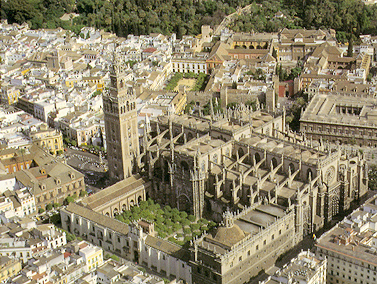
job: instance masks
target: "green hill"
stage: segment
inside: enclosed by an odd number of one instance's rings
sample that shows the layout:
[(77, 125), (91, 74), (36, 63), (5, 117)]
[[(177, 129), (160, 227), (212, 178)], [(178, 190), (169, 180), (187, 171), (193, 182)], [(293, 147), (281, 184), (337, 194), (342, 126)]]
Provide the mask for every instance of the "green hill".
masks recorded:
[[(148, 34), (153, 32), (167, 34), (176, 33), (179, 38), (185, 34), (199, 34), (201, 25), (206, 24), (215, 25), (221, 22), (224, 16), (235, 11), (237, 7), (241, 7), (254, 2), (251, 14), (241, 15), (229, 26), (236, 31), (277, 31), (283, 27), (294, 28), (300, 27), (311, 28), (332, 28), (338, 31), (338, 38), (343, 41), (347, 41), (351, 34), (357, 36), (363, 33), (377, 34), (377, 10), (376, 5), (365, 6), (360, 0), (270, 0), (262, 1), (240, 0), (134, 0), (32, 0), (1, 0), (1, 17), (11, 23), (19, 23), (28, 22), (32, 29), (62, 27), (73, 31), (78, 34), (82, 26), (93, 26), (116, 32), (118, 36)], [(80, 16), (69, 21), (63, 21), (59, 19), (63, 14), (72, 12), (79, 13)]]

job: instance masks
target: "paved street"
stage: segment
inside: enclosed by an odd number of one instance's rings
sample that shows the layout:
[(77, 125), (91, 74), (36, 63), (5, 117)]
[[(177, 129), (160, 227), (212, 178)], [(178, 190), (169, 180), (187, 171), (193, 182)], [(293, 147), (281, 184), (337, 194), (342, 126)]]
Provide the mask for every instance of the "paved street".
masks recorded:
[(109, 185), (107, 178), (107, 161), (104, 157), (102, 160), (97, 156), (91, 153), (73, 149), (67, 148), (68, 149), (64, 152), (65, 156), (64, 158), (67, 164), (71, 166), (85, 175), (85, 182), (87, 186), (87, 190), (94, 193), (103, 188)]

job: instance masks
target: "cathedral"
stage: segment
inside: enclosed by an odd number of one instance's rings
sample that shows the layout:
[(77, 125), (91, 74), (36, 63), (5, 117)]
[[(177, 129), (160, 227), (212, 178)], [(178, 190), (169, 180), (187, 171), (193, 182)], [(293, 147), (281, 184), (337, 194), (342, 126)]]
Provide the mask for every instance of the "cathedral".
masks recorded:
[(160, 116), (152, 120), (146, 119), (143, 136), (139, 138), (137, 126), (136, 95), (131, 88), (126, 87), (122, 79), (122, 67), (114, 66), (111, 72), (111, 87), (104, 97), (104, 109), (110, 178), (122, 180), (136, 173), (140, 174), (150, 181), (146, 194), (160, 204), (166, 204), (192, 214), (197, 218), (208, 218), (221, 224), (211, 235), (204, 235), (192, 241), (190, 247), (190, 261), (193, 283), (244, 283), (262, 269), (268, 268), (266, 263), (276, 262), (277, 257), (301, 241), (303, 237), (320, 229), (336, 215), (350, 208), (351, 202), (366, 194), (368, 187), (368, 168), (362, 153), (347, 153), (342, 150), (330, 151), (321, 142), (315, 145), (304, 137), (298, 136), (286, 128), (285, 111), (279, 116), (243, 105), (217, 113), (212, 108), (209, 115), (179, 115)]
[(120, 65), (113, 65), (111, 72), (111, 84), (109, 90), (104, 96), (104, 104), (106, 135), (108, 150), (109, 170), (111, 178), (121, 181), (135, 173), (140, 173), (152, 182), (148, 195), (163, 204), (167, 204), (194, 215), (198, 218), (205, 217), (221, 223), (225, 211), (239, 212), (261, 200), (287, 208), (293, 204), (299, 204), (303, 213), (303, 219), (300, 225), (306, 234), (319, 229), (335, 215), (349, 208), (351, 202), (365, 194), (368, 188), (367, 165), (361, 153), (354, 154), (344, 153), (340, 150), (334, 152), (324, 151), (323, 145), (318, 145), (314, 148), (311, 142), (291, 135), (285, 124), (285, 112), (275, 117), (266, 112), (242, 105), (233, 110), (227, 110), (223, 113), (211, 111), (210, 115), (205, 116), (181, 115), (160, 116), (153, 120), (146, 119), (143, 138), (138, 136), (136, 101), (136, 94), (122, 81), (123, 71)]

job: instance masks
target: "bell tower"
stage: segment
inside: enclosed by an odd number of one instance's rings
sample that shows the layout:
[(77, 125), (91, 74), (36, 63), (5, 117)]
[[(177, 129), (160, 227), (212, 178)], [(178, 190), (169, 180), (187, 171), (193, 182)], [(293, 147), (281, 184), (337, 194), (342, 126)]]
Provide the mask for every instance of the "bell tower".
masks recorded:
[(109, 90), (104, 93), (103, 98), (103, 105), (105, 125), (107, 149), (108, 163), (110, 178), (118, 180), (122, 180), (131, 176), (136, 165), (134, 163), (137, 159), (140, 153), (139, 146), (137, 119), (136, 100), (136, 95), (132, 87), (127, 86), (124, 80), (125, 75), (124, 70), (117, 57), (114, 52), (113, 63), (110, 70), (110, 83)]

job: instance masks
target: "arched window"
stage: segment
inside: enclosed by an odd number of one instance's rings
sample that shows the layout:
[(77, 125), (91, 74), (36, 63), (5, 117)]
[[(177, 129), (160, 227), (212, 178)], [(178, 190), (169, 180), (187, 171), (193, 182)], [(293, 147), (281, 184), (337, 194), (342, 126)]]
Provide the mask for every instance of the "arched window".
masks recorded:
[(312, 180), (313, 178), (313, 174), (311, 169), (309, 168), (308, 167), (307, 174), (307, 179), (309, 179), (309, 176)]
[(189, 170), (189, 166), (187, 162), (185, 161), (181, 161), (181, 168), (186, 171), (188, 171)]

